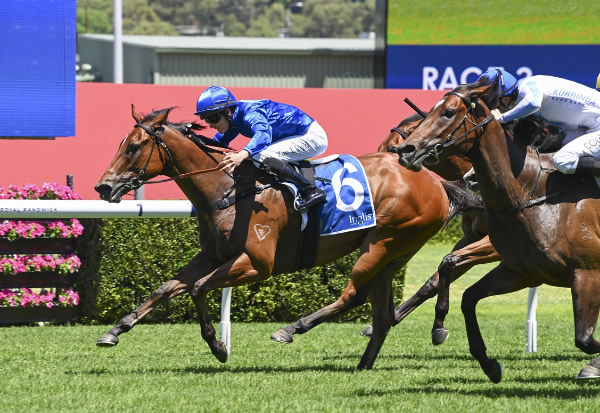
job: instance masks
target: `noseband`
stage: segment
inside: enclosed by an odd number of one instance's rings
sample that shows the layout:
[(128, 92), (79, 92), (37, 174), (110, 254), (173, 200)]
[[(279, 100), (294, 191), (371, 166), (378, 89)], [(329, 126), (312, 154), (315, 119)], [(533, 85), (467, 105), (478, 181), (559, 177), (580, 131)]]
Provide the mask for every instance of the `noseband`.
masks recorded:
[[(467, 108), (467, 111), (463, 118), (449, 135), (445, 138), (443, 143), (435, 145), (433, 149), (426, 155), (431, 159), (439, 161), (439, 157), (443, 152), (445, 150), (453, 146), (464, 139), (465, 145), (469, 139), (465, 139), (468, 135), (481, 129), (481, 133), (477, 134), (474, 139), (475, 143), (471, 149), (474, 149), (478, 147), (485, 128), (495, 118), (492, 114), (478, 124), (474, 122), (466, 115), (470, 114), (474, 116), (473, 110), (478, 106), (477, 102), (473, 102), (469, 97), (458, 92), (452, 91), (446, 94), (445, 96), (454, 95), (460, 98)], [(457, 137), (453, 137), (455, 133), (464, 126), (467, 121), (474, 126)]]

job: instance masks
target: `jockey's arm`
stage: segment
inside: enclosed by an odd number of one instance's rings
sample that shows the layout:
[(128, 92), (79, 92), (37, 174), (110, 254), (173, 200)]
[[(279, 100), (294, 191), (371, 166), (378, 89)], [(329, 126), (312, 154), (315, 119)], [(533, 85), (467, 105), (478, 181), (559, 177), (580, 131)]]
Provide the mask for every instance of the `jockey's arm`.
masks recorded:
[(513, 108), (497, 117), (498, 122), (502, 123), (506, 123), (516, 119), (520, 119), (535, 113), (540, 110), (543, 98), (543, 94), (534, 82), (530, 82), (524, 81), (519, 87), (519, 94), (517, 99), (517, 103)]

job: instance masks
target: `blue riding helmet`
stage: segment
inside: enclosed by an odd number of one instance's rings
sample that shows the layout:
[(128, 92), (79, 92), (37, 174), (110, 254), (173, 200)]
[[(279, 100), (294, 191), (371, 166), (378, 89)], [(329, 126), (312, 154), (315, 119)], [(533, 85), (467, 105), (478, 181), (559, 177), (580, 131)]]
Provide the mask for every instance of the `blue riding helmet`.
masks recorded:
[(234, 95), (230, 91), (223, 87), (217, 86), (211, 86), (202, 92), (197, 101), (197, 111), (194, 115), (199, 115), (204, 113), (216, 111), (235, 105), (238, 103)]
[(498, 91), (501, 97), (504, 97), (509, 95), (516, 89), (518, 82), (516, 78), (506, 71), (502, 69), (496, 68), (492, 68), (484, 72), (478, 79), (478, 81), (486, 81), (490, 84), (496, 81), (497, 78), (499, 78)]

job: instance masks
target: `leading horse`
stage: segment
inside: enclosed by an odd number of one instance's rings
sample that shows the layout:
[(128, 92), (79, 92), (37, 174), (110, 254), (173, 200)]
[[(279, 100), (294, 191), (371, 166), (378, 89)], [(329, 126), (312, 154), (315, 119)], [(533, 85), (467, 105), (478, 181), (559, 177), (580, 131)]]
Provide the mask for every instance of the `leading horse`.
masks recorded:
[[(490, 101), (497, 89), (497, 84), (485, 85), (476, 83), (457, 87), (443, 98), (404, 142), (394, 149), (398, 154), (401, 164), (414, 171), (452, 155), (464, 155), (469, 157), (475, 170), (486, 209), (486, 218), (490, 239), (503, 261), (464, 293), (461, 306), (465, 321), (470, 351), (491, 381), (500, 382), (503, 370), (497, 360), (489, 358), (479, 327), (475, 310), (478, 302), (485, 297), (513, 292), (528, 287), (535, 287), (542, 284), (570, 288), (572, 294), (575, 325), (575, 345), (587, 354), (600, 353), (600, 343), (593, 337), (600, 308), (600, 191), (592, 178), (565, 175), (555, 170), (550, 155), (540, 153), (525, 142), (515, 141), (494, 118), (484, 101)], [(600, 378), (600, 357), (590, 361), (578, 374), (579, 379)], [(437, 302), (441, 312), (447, 311), (443, 304), (449, 291), (440, 289)]]
[[(174, 180), (194, 206), (198, 217), (201, 251), (170, 280), (166, 282), (135, 310), (124, 317), (96, 342), (101, 346), (113, 346), (118, 343), (118, 336), (134, 327), (153, 307), (185, 292), (189, 292), (198, 313), (202, 336), (217, 359), (226, 362), (227, 354), (224, 342), (218, 341), (209, 315), (206, 296), (212, 290), (264, 280), (273, 275), (297, 270), (302, 254), (301, 214), (293, 209), (293, 194), (267, 174), (257, 172), (257, 168), (249, 162), (241, 164), (231, 176), (216, 168), (228, 149), (216, 147), (213, 140), (194, 134), (200, 125), (171, 123), (167, 120), (171, 108), (155, 111), (142, 118), (132, 104), (131, 110), (135, 125), (120, 145), (117, 153), (95, 187), (101, 198), (110, 202), (119, 202), (125, 193), (158, 175), (165, 175)], [(365, 171), (371, 190), (377, 226), (310, 240), (317, 245), (314, 266), (324, 265), (359, 248), (360, 252), (347, 285), (338, 300), (318, 311), (301, 325), (307, 330), (370, 299), (373, 313), (373, 333), (357, 369), (371, 369), (393, 320), (392, 278), (403, 265), (444, 225), (454, 212), (461, 212), (460, 196), (462, 189), (451, 183), (441, 183), (427, 171), (410, 171), (399, 166), (397, 154), (375, 153), (358, 157)], [(224, 196), (234, 201), (228, 206), (222, 202)]]
[[(463, 236), (454, 246), (451, 253), (445, 256), (435, 272), (416, 293), (396, 308), (394, 325), (400, 322), (425, 301), (435, 296), (440, 288), (444, 290), (450, 287), (439, 283), (452, 283), (476, 265), (497, 261), (501, 259), (489, 239), (483, 204), (481, 208), (474, 208), (462, 214), (462, 224)], [(524, 141), (528, 141), (542, 152), (551, 152), (557, 150), (564, 135), (560, 128), (545, 123), (533, 115), (505, 126), (515, 135)], [(471, 161), (465, 155), (457, 154), (442, 158), (436, 164), (427, 164), (427, 168), (447, 180), (459, 180), (472, 169)], [(426, 113), (415, 107), (417, 113), (408, 117), (391, 129), (389, 134), (379, 146), (378, 151), (389, 151), (403, 142), (421, 122)], [(449, 337), (449, 332), (443, 324), (449, 303), (441, 303), (442, 308), (435, 307), (437, 312), (432, 330), (432, 344), (437, 345), (441, 344)], [(361, 334), (369, 336), (372, 329), (369, 325)], [(408, 104), (414, 107), (411, 101), (405, 100)]]

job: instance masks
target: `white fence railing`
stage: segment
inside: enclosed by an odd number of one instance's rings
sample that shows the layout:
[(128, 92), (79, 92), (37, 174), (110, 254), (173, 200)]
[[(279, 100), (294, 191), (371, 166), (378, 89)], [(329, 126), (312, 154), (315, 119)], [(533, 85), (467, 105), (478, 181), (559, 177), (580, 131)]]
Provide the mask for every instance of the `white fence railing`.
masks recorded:
[[(186, 200), (128, 200), (117, 203), (110, 203), (98, 200), (0, 200), (0, 218), (7, 219), (24, 218), (33, 219), (76, 218), (161, 218), (178, 217), (183, 218), (196, 216), (192, 204)], [(537, 288), (530, 288), (529, 292), (526, 331), (526, 352), (537, 352), (537, 323), (536, 319), (537, 301)], [(224, 288), (222, 292), (222, 298), (220, 332), (221, 341), (226, 342), (228, 353), (230, 350), (230, 316), (231, 288)]]
[[(117, 203), (110, 203), (98, 200), (0, 200), (0, 219), (47, 219), (70, 218), (184, 218), (196, 216), (192, 205), (188, 200), (128, 200)], [(222, 297), (220, 331), (220, 338), (226, 345), (229, 354), (231, 346), (231, 328), (230, 317), (231, 287), (222, 289)]]

